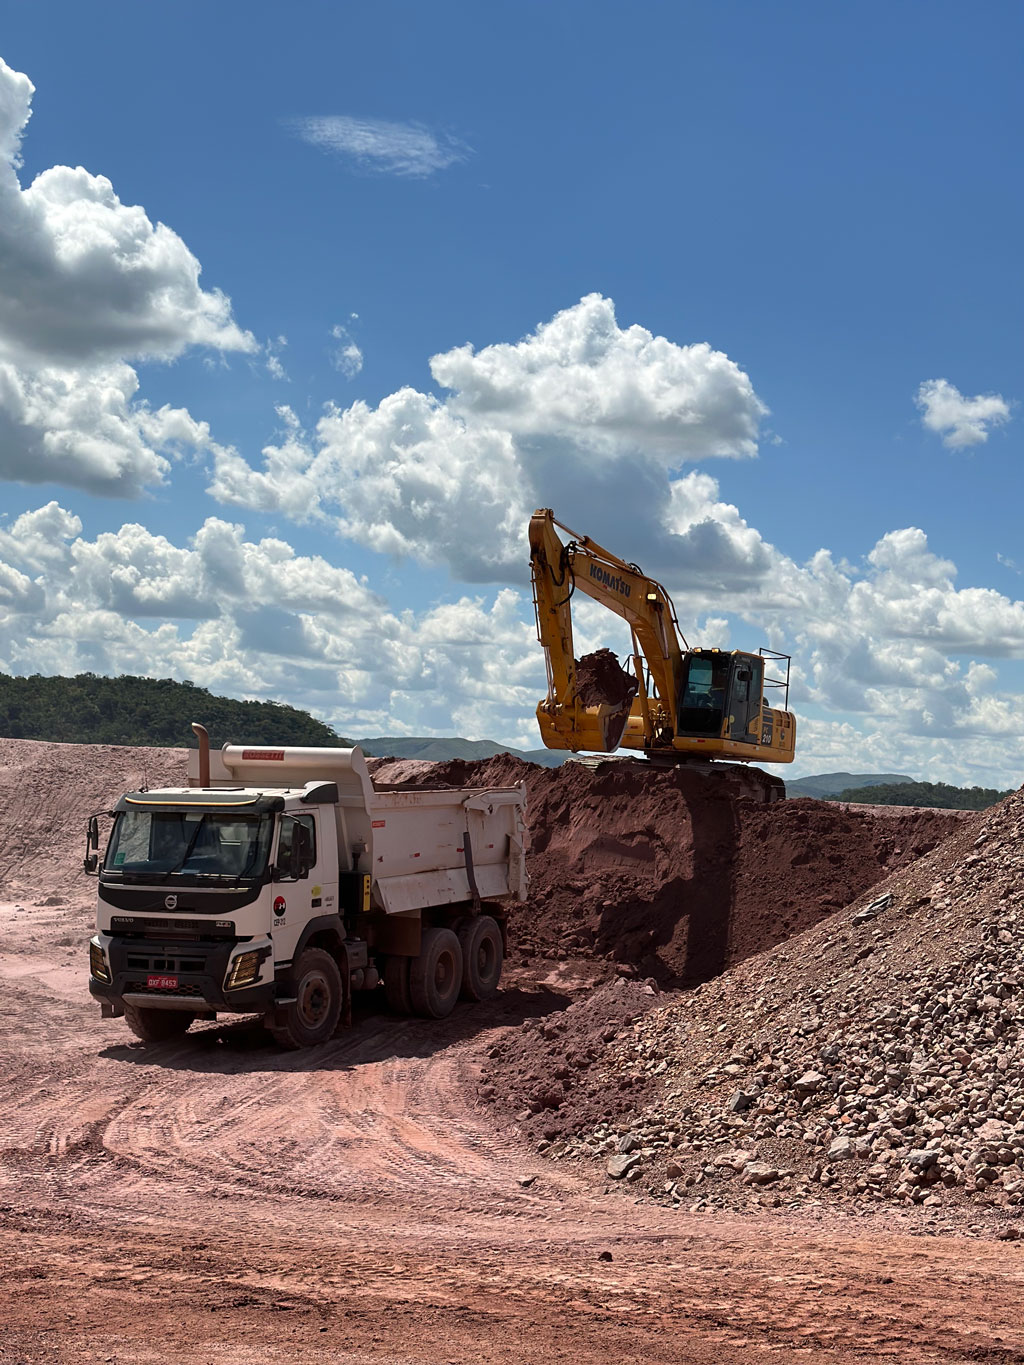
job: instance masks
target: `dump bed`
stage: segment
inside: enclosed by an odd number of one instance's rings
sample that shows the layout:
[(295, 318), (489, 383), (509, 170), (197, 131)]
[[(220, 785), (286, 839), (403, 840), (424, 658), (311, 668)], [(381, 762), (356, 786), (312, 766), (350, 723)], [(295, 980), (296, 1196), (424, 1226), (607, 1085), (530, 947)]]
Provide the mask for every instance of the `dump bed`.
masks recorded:
[[(475, 899), (526, 898), (524, 811), (526, 803), (525, 783), (505, 788), (379, 790), (373, 786), (361, 749), (294, 748), (261, 748), (225, 745), (220, 752), (211, 754), (210, 785), (300, 793), (313, 783), (335, 783), (340, 870), (371, 874), (371, 900), (389, 914)], [(189, 751), (189, 781), (194, 786), (198, 780), (198, 753)]]

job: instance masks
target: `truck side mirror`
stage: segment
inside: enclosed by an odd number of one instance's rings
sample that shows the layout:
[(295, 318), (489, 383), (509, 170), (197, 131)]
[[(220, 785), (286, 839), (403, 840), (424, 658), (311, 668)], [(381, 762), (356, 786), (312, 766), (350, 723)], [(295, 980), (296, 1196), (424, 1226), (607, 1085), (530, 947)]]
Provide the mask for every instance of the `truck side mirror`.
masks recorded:
[(97, 816), (92, 816), (88, 819), (86, 853), (83, 859), (83, 868), (86, 874), (91, 875), (96, 873), (99, 860), (98, 856), (99, 834)]
[(302, 824), (296, 824), (293, 835), (292, 856), (292, 873), (298, 880), (308, 876), (313, 862), (312, 840), (308, 828)]

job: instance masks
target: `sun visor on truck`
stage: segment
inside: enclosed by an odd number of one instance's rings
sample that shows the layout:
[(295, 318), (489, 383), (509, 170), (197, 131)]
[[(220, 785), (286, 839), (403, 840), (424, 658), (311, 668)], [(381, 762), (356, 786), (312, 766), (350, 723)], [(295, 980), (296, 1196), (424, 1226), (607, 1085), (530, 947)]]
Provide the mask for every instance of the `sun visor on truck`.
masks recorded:
[(218, 791), (214, 797), (209, 789), (185, 790), (178, 789), (170, 791), (148, 791), (125, 793), (114, 806), (115, 811), (135, 810), (158, 806), (163, 810), (194, 809), (230, 811), (251, 814), (279, 811), (284, 808), (284, 799), (279, 795), (267, 795), (242, 792)]

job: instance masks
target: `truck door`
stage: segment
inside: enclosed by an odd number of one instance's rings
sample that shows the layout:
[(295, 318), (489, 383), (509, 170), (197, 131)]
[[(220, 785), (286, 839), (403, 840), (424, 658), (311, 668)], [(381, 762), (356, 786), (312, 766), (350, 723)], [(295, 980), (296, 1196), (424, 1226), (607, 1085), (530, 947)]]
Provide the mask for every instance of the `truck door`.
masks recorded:
[(338, 861), (337, 840), (332, 807), (324, 805), (315, 812), (286, 812), (279, 817), (276, 851), (274, 857), (273, 902), (273, 933), (276, 962), (291, 961), (299, 940), (310, 919), (338, 914)]
[(279, 817), (276, 848), (273, 859), (273, 935), (275, 947), (275, 957), (278, 962), (290, 960), (302, 931), (311, 916), (317, 912), (312, 909), (313, 888), (316, 884), (318, 846), (316, 817), (313, 813), (285, 814)]

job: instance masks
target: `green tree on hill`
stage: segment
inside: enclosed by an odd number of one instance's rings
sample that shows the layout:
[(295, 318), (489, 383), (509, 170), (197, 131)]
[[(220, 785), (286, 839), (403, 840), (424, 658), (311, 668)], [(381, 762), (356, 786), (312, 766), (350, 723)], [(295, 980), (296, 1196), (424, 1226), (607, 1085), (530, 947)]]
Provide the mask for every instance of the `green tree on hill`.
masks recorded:
[(840, 802), (972, 810), (986, 809), (1005, 798), (1010, 792), (976, 787), (961, 788), (941, 783), (908, 782), (847, 789), (826, 799)]
[(196, 744), (190, 722), (197, 721), (207, 726), (214, 748), (228, 742), (335, 747), (351, 747), (353, 741), (338, 735), (331, 727), (296, 708), (272, 701), (242, 701), (217, 696), (188, 682), (123, 675), (114, 679), (86, 672), (73, 677), (15, 676), (0, 673), (0, 734), (6, 737), (57, 742), (182, 747)]

